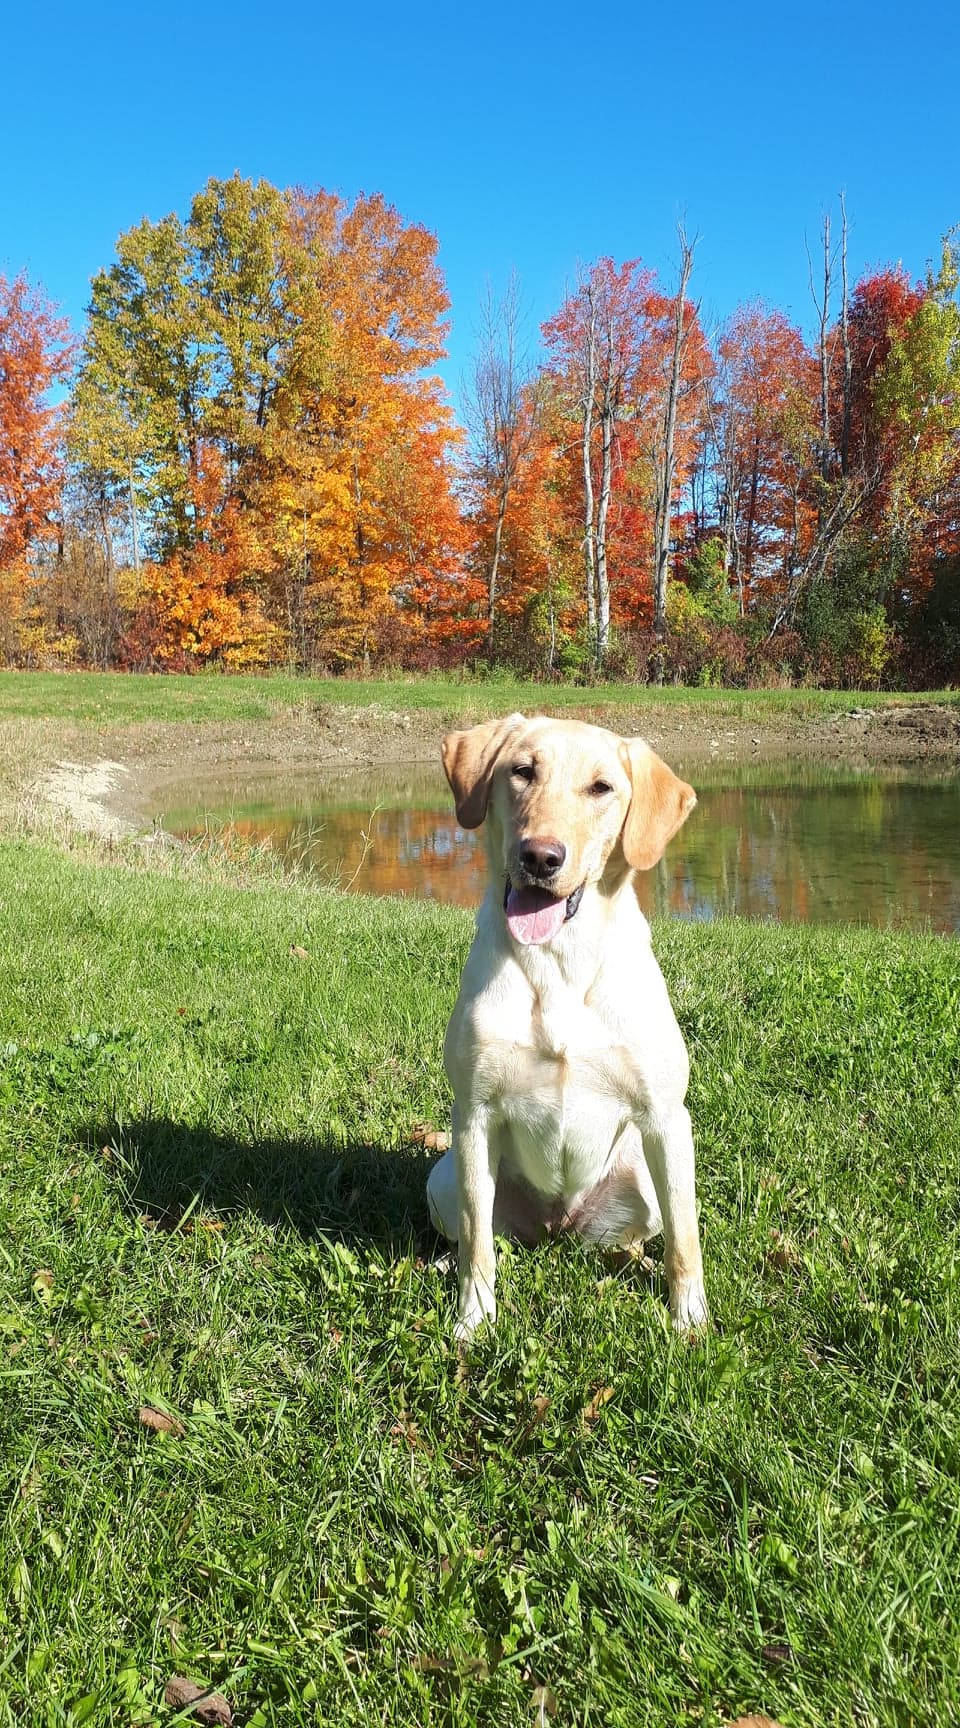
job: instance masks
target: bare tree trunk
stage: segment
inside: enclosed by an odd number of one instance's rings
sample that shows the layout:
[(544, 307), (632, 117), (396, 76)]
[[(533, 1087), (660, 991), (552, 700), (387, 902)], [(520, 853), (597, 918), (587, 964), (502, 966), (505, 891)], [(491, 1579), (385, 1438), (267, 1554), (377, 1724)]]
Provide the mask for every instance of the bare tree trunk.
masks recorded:
[(366, 557), (366, 543), (363, 519), (363, 499), (358, 456), (355, 451), (353, 461), (354, 494), (356, 509), (355, 536), (358, 582), (358, 598), (362, 622), (361, 637), (361, 663), (364, 676), (369, 676), (371, 669), (371, 653), (365, 579)]
[(829, 390), (829, 354), (828, 331), (832, 276), (832, 262), (830, 248), (831, 224), (829, 214), (823, 220), (823, 296), (821, 302), (816, 302), (820, 319), (818, 342), (820, 373), (820, 465), (821, 478), (825, 481), (829, 478), (831, 444)]
[(753, 566), (753, 538), (759, 487), (760, 447), (759, 433), (754, 440), (753, 460), (751, 469), (746, 528), (743, 556), (748, 579), (752, 578)]
[(474, 471), (483, 494), (493, 493), (496, 511), (493, 544), (486, 565), (487, 608), (486, 631), (488, 651), (493, 648), (504, 551), (505, 525), (520, 467), (534, 435), (537, 403), (531, 388), (529, 360), (520, 350), (522, 314), (519, 279), (513, 273), (501, 301), (495, 301), (490, 287), (482, 304), (479, 338), (470, 393), (466, 405), (467, 422), (474, 442)]
[(586, 368), (583, 404), (582, 454), (584, 489), (584, 551), (588, 640), (592, 653), (596, 654), (597, 634), (596, 595), (596, 560), (597, 548), (595, 524), (595, 509), (591, 451), (594, 420), (596, 377), (596, 350), (595, 346), (596, 322), (592, 296), (588, 290), (590, 313), (587, 335)]
[(610, 603), (607, 558), (607, 523), (612, 485), (614, 410), (607, 388), (601, 413), (601, 480), (597, 514), (596, 537), (596, 665), (598, 670), (602, 667), (609, 645), (610, 619)]
[(724, 571), (728, 580), (732, 577), (737, 584), (739, 615), (744, 618), (746, 612), (743, 558), (737, 522), (737, 496), (738, 486), (736, 442), (732, 430), (729, 426), (722, 454), (723, 496), (721, 515), (724, 537)]
[(139, 576), (141, 566), (140, 557), (138, 515), (132, 464), (128, 471), (128, 493), (134, 567), (135, 571)]
[(104, 549), (106, 581), (109, 593), (112, 599), (114, 583), (115, 564), (110, 523), (109, 506), (105, 487), (101, 482), (96, 495), (96, 512), (100, 528)]
[(662, 428), (661, 456), (655, 496), (654, 525), (654, 627), (657, 638), (662, 641), (666, 625), (666, 604), (669, 569), (671, 513), (674, 477), (676, 421), (684, 350), (688, 333), (685, 318), (687, 289), (691, 275), (695, 242), (689, 243), (682, 228), (679, 232), (680, 250), (680, 276), (675, 304), (673, 349)]
[(493, 547), (488, 574), (487, 634), (488, 647), (492, 647), (495, 623), (499, 573), (502, 549), (503, 532), (511, 485), (502, 482), (499, 492), (497, 506), (497, 514)]
[(843, 395), (840, 452), (841, 474), (845, 481), (849, 472), (849, 449), (852, 397), (852, 357), (849, 328), (848, 284), (847, 261), (847, 221), (844, 194), (840, 193), (840, 203), (842, 220), (841, 267), (842, 300), (841, 309), (841, 334), (843, 365)]
[(850, 345), (847, 270), (847, 221), (844, 201), (841, 195), (842, 227), (841, 247), (842, 291), (840, 334), (844, 370), (841, 441), (839, 451), (833, 446), (831, 425), (830, 380), (831, 349), (829, 323), (834, 257), (831, 250), (831, 224), (829, 214), (824, 217), (822, 233), (823, 255), (823, 280), (822, 299), (817, 298), (811, 263), (810, 286), (819, 319), (818, 352), (820, 376), (819, 472), (820, 476), (816, 530), (812, 544), (800, 564), (796, 564), (799, 529), (795, 518), (792, 547), (787, 561), (785, 593), (769, 633), (771, 638), (785, 622), (794, 618), (802, 595), (825, 577), (835, 548), (879, 483), (878, 472), (861, 477), (854, 485), (849, 474), (849, 429), (852, 388), (852, 361)]
[(771, 640), (781, 627), (795, 616), (798, 604), (803, 593), (824, 576), (834, 549), (846, 529), (876, 490), (881, 475), (877, 470), (856, 485), (844, 484), (834, 488), (832, 498), (824, 505), (813, 545), (800, 566), (796, 567), (791, 556), (791, 568), (788, 572), (785, 594), (766, 639)]

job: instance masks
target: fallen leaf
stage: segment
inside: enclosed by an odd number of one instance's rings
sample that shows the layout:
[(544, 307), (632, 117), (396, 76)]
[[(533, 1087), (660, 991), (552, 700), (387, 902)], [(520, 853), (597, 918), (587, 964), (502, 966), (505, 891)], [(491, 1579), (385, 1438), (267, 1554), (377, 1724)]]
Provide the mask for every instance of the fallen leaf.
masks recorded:
[(584, 1421), (588, 1423), (596, 1422), (603, 1407), (614, 1397), (614, 1388), (610, 1386), (604, 1386), (596, 1390), (581, 1412)]
[(445, 1151), (451, 1146), (451, 1136), (449, 1132), (432, 1130), (425, 1133), (422, 1142), (426, 1150)]
[(138, 1418), (142, 1426), (153, 1432), (170, 1434), (176, 1437), (182, 1436), (185, 1430), (183, 1424), (176, 1418), (151, 1406), (141, 1406), (138, 1411)]
[(421, 1443), (418, 1425), (402, 1412), (400, 1419), (393, 1424), (388, 1432), (394, 1444), (405, 1441), (411, 1451), (421, 1449)]
[(157, 1214), (146, 1212), (138, 1216), (138, 1222), (146, 1229), (157, 1230), (164, 1233), (174, 1233), (179, 1231), (185, 1234), (192, 1234), (194, 1230), (194, 1222), (192, 1216), (184, 1217), (183, 1209), (175, 1208), (165, 1210)]
[(728, 1728), (782, 1728), (782, 1724), (764, 1714), (753, 1714), (738, 1718), (728, 1724)]
[(537, 1424), (544, 1420), (551, 1404), (550, 1396), (539, 1394), (533, 1397), (531, 1401), (533, 1419)]
[(54, 1275), (52, 1271), (46, 1268), (41, 1268), (35, 1272), (32, 1282), (32, 1291), (37, 1300), (45, 1306), (49, 1306), (51, 1302), (54, 1283)]
[(766, 1251), (765, 1258), (768, 1265), (779, 1270), (792, 1270), (802, 1265), (802, 1257), (796, 1246), (790, 1239), (775, 1229), (770, 1232), (772, 1246)]
[(310, 956), (309, 951), (297, 944), (292, 944), (289, 950), (290, 956), (300, 959), (308, 959)]
[(553, 1719), (557, 1714), (558, 1706), (556, 1696), (550, 1687), (546, 1685), (537, 1685), (532, 1694), (532, 1702), (536, 1715), (537, 1722), (543, 1724), (548, 1717)]
[(234, 1722), (231, 1706), (223, 1695), (206, 1686), (202, 1686), (181, 1676), (174, 1676), (167, 1682), (164, 1693), (165, 1702), (174, 1710), (188, 1710), (202, 1723), (222, 1725), (227, 1728)]
[(795, 1655), (792, 1647), (787, 1641), (774, 1641), (763, 1646), (761, 1653), (764, 1660), (772, 1664), (783, 1664), (791, 1662)]
[(455, 1665), (451, 1659), (446, 1657), (440, 1657), (426, 1653), (418, 1653), (411, 1658), (410, 1666), (416, 1671), (427, 1674), (432, 1673), (444, 1673), (454, 1671)]
[(443, 1673), (487, 1679), (491, 1676), (489, 1663), (483, 1658), (470, 1658), (459, 1661), (451, 1656), (440, 1657), (432, 1654), (418, 1654), (411, 1657), (410, 1666), (415, 1670), (422, 1673)]

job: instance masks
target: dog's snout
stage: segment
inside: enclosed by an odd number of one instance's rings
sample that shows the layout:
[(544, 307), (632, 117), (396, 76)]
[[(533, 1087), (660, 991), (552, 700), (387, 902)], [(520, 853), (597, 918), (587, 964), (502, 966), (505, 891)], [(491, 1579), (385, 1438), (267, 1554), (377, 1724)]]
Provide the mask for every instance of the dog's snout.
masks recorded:
[(520, 847), (519, 856), (521, 866), (529, 877), (538, 880), (547, 880), (559, 871), (566, 859), (566, 848), (559, 840), (551, 838), (526, 839)]

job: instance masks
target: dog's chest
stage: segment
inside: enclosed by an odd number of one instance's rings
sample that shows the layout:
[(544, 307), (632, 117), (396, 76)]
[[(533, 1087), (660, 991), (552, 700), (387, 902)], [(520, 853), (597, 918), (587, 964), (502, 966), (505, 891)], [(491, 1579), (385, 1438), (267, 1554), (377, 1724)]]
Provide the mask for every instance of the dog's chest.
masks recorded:
[(591, 1186), (602, 1176), (612, 1148), (630, 1114), (628, 1071), (609, 1028), (595, 1011), (566, 992), (566, 1000), (555, 994), (535, 1010), (523, 1039), (516, 1044), (505, 1067), (498, 1111), (509, 1131), (508, 1163), (538, 1191), (556, 1196), (569, 1196)]

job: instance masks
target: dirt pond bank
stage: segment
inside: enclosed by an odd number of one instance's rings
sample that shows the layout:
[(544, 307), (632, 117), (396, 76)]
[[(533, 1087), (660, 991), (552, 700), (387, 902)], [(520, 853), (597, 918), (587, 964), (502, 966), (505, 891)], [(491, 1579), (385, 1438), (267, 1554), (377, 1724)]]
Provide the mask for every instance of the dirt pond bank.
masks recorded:
[[(345, 705), (285, 714), (275, 720), (227, 724), (147, 723), (112, 730), (42, 721), (0, 724), (0, 771), (4, 806), (28, 825), (51, 818), (106, 840), (141, 833), (162, 795), (211, 773), (276, 775), (383, 763), (420, 762), (435, 758), (446, 722), (435, 712), (413, 709), (403, 712)], [(805, 715), (772, 712), (743, 719), (669, 706), (611, 710), (585, 704), (578, 716), (642, 735), (667, 758), (695, 772), (696, 762), (808, 761), (857, 768), (919, 764), (947, 771), (960, 768), (960, 708), (933, 703), (908, 703)]]

